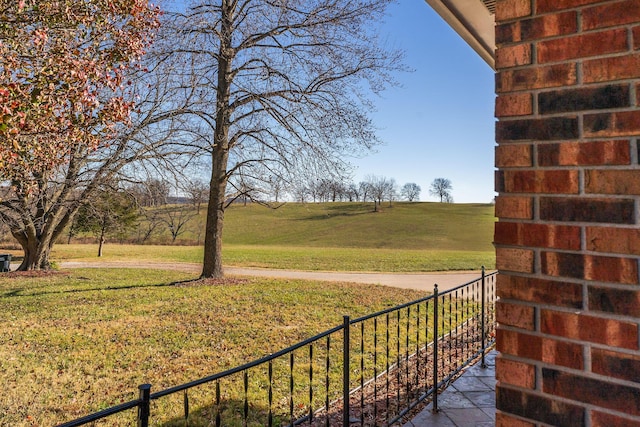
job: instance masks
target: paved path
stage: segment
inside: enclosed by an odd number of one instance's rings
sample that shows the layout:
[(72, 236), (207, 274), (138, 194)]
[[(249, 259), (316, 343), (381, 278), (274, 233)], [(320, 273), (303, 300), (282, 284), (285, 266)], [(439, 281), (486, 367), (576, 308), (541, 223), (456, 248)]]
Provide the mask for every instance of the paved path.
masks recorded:
[(463, 375), (456, 380), (439, 395), (438, 400), (439, 413), (432, 413), (433, 403), (428, 405), (410, 421), (402, 426), (405, 427), (493, 427), (495, 423), (496, 404), (495, 399), (495, 358), (497, 353), (495, 350), (486, 355), (486, 368), (481, 367), (479, 362), (466, 370)]
[[(348, 282), (374, 284), (433, 292), (433, 285), (437, 283), (440, 291), (446, 290), (479, 278), (481, 273), (477, 271), (430, 273), (372, 273), (350, 272), (332, 272), (285, 270), (257, 268), (225, 267), (225, 274), (236, 276), (251, 276), (279, 278)], [(199, 273), (202, 268), (200, 264), (192, 263), (132, 262), (70, 262), (61, 262), (61, 268), (122, 268), (131, 267), (172, 270)]]

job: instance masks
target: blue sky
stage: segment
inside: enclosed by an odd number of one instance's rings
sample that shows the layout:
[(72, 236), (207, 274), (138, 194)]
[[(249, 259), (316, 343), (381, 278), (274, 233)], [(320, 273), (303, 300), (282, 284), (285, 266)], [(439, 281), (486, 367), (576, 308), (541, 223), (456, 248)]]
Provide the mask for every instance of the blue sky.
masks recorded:
[(421, 200), (437, 200), (428, 194), (428, 186), (435, 178), (442, 177), (452, 180), (454, 201), (462, 203), (478, 202), (487, 203), (494, 198), (494, 71), (422, 0), (403, 0), (393, 6), (382, 30), (391, 44), (405, 50), (406, 63), (415, 72), (398, 75), (402, 87), (388, 89), (381, 98), (373, 99), (378, 108), (374, 120), (386, 145), (377, 148), (377, 153), (351, 162), (358, 167), (354, 179), (358, 181), (369, 174), (393, 177), (400, 186), (407, 182), (415, 182), (422, 187)]

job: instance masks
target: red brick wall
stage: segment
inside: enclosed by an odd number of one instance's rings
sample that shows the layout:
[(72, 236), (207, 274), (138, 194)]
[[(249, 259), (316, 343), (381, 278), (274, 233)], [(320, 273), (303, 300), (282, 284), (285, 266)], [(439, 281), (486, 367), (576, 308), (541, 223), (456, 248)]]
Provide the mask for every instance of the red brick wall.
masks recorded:
[(640, 0), (498, 0), (496, 15), (496, 93), (496, 168), (496, 214), (499, 218), (495, 231), (498, 276), (497, 345), (501, 355), (497, 362), (497, 426), (640, 426), (640, 165)]

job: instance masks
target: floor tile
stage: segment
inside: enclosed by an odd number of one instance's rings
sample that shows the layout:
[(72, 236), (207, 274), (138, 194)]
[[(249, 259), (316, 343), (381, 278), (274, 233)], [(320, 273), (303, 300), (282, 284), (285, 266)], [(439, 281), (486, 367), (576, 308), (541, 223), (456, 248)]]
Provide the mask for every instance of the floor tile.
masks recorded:
[(484, 391), (473, 391), (463, 392), (463, 395), (477, 407), (481, 408), (488, 407), (495, 407), (496, 404), (495, 393), (493, 390), (486, 390)]
[(432, 403), (402, 427), (493, 427), (495, 423), (495, 387), (496, 383), (495, 376), (495, 355), (498, 353), (494, 351), (485, 356), (486, 368), (481, 367), (479, 362), (475, 365), (467, 368), (462, 375), (438, 396), (438, 407), (441, 411), (436, 414), (432, 413)]
[(458, 391), (483, 391), (492, 390), (489, 386), (478, 377), (468, 376), (464, 375), (455, 381), (450, 387)]
[(488, 415), (478, 408), (461, 408), (454, 410), (448, 411), (444, 411), (448, 418), (450, 418), (456, 425), (461, 426), (473, 426), (479, 423), (487, 423), (493, 421)]
[(449, 390), (438, 397), (438, 409), (465, 408), (472, 408), (475, 406), (472, 401), (467, 398), (460, 392)]

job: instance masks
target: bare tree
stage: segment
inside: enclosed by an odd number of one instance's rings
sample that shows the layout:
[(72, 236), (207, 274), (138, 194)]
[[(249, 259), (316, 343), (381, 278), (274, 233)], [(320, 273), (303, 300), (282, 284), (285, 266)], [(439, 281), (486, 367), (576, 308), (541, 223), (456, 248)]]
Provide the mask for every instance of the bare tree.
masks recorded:
[(296, 183), (298, 184), (294, 186), (292, 190), (292, 196), (294, 200), (300, 203), (304, 203), (307, 201), (307, 197), (309, 193), (308, 189), (304, 183)]
[(187, 223), (197, 215), (188, 205), (177, 205), (179, 206), (167, 207), (159, 212), (161, 221), (166, 225), (172, 237), (173, 244), (179, 236), (185, 232)]
[(403, 185), (401, 190), (401, 194), (404, 199), (410, 202), (412, 202), (419, 199), (421, 188), (418, 184), (414, 183), (407, 183)]
[(202, 203), (206, 202), (209, 193), (209, 189), (207, 183), (200, 179), (188, 179), (184, 186), (184, 191), (192, 204), (196, 209), (197, 214), (200, 214), (200, 211)]
[(139, 210), (139, 220), (136, 226), (136, 229), (138, 233), (137, 240), (138, 243), (144, 243), (160, 230), (161, 232), (161, 227), (164, 223), (158, 210), (141, 207)]
[(346, 192), (346, 196), (348, 201), (351, 202), (358, 201), (360, 196), (359, 189), (359, 188), (355, 183), (351, 182), (350, 182), (347, 187)]
[(445, 178), (437, 178), (430, 184), (429, 194), (435, 197), (439, 197), (441, 203), (443, 202), (452, 203), (453, 199), (451, 193), (452, 188), (453, 190), (452, 184), (450, 180)]
[(369, 182), (365, 181), (361, 181), (358, 185), (358, 192), (360, 195), (362, 201), (365, 202), (370, 198), (371, 192), (371, 187)]
[(391, 81), (391, 73), (401, 68), (401, 53), (381, 49), (373, 23), (381, 19), (392, 0), (321, 0), (310, 2), (298, 0), (219, 0), (195, 2), (185, 13), (170, 18), (175, 25), (173, 53), (184, 66), (184, 84), (198, 94), (199, 102), (190, 107), (189, 115), (193, 129), (201, 137), (193, 140), (202, 152), (210, 156), (211, 178), (202, 277), (219, 277), (223, 275), (221, 249), (228, 180), (231, 176), (258, 161), (271, 169), (298, 170), (299, 159), (312, 158), (318, 169), (328, 173), (344, 165), (344, 156), (357, 154), (378, 142), (369, 115), (368, 91), (379, 92)]
[(393, 206), (392, 205), (392, 202), (397, 199), (398, 194), (398, 190), (397, 185), (395, 179), (391, 178), (386, 180), (385, 191), (385, 197), (389, 202), (389, 207)]
[(170, 191), (170, 186), (164, 179), (147, 177), (146, 179), (131, 186), (129, 190), (136, 200), (139, 205), (145, 207), (158, 207), (166, 205), (168, 202)]
[(394, 179), (390, 179), (382, 176), (372, 175), (368, 175), (365, 179), (366, 186), (369, 196), (374, 203), (374, 211), (378, 211), (383, 200), (389, 200), (391, 205), (391, 201), (394, 197), (396, 184)]

